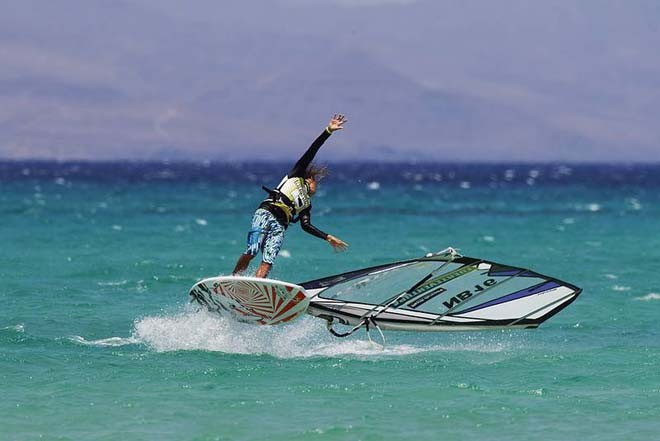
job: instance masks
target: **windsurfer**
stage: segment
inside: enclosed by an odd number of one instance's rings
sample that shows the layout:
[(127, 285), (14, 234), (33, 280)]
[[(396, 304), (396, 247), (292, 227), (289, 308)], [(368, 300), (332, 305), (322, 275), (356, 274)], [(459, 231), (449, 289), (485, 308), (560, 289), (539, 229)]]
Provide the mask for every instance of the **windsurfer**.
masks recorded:
[(253, 216), (251, 228), (248, 234), (246, 250), (239, 258), (233, 271), (234, 276), (243, 273), (247, 268), (250, 262), (259, 251), (262, 253), (262, 260), (256, 272), (256, 277), (266, 278), (271, 269), (273, 263), (279, 252), (284, 238), (284, 233), (290, 223), (300, 222), (302, 229), (309, 234), (327, 241), (336, 251), (343, 251), (349, 246), (344, 241), (317, 228), (311, 223), (311, 198), (317, 191), (318, 182), (327, 174), (326, 168), (316, 166), (311, 163), (319, 149), (332, 133), (342, 129), (347, 120), (343, 114), (335, 114), (323, 131), (300, 158), (275, 189), (270, 189), (263, 187), (269, 195), (259, 206)]

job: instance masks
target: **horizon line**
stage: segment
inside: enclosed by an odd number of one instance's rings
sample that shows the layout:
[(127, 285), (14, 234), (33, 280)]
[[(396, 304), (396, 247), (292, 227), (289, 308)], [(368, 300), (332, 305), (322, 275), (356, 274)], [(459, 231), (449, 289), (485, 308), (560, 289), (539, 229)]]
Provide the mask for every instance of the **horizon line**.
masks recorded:
[[(337, 165), (371, 165), (375, 164), (392, 165), (509, 165), (572, 166), (660, 166), (660, 160), (644, 161), (635, 160), (625, 161), (601, 160), (603, 161), (591, 160), (580, 161), (570, 160), (541, 160), (537, 161), (525, 160), (508, 161), (500, 160), (377, 160), (373, 159), (353, 160), (338, 159), (340, 160), (316, 161), (319, 163)], [(188, 159), (134, 159), (128, 158), (106, 159), (68, 159), (36, 158), (0, 158), (0, 164), (160, 164), (164, 165), (175, 164), (205, 165), (209, 164), (220, 165), (248, 165), (289, 164), (295, 161), (283, 160), (254, 160)]]

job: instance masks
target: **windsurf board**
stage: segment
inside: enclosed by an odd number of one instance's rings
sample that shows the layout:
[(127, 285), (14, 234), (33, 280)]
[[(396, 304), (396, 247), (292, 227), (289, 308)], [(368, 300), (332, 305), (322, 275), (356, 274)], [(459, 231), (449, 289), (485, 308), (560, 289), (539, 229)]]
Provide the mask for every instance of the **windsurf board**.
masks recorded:
[(232, 276), (211, 277), (198, 282), (190, 289), (190, 294), (194, 301), (205, 307), (222, 315), (228, 315), (239, 321), (264, 325), (275, 325), (290, 322), (306, 312), (309, 302), (309, 297), (304, 289), (298, 285), (277, 280), (252, 277)]

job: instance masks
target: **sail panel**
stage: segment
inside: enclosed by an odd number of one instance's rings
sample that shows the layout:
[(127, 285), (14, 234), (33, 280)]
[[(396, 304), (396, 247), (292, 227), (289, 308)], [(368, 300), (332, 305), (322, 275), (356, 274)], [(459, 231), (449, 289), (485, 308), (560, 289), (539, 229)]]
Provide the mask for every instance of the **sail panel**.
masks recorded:
[(300, 284), (306, 289), (315, 293), (307, 313), (328, 319), (336, 319), (347, 325), (357, 325), (366, 318), (370, 318), (383, 329), (436, 331), (445, 330), (470, 330), (509, 327), (535, 327), (568, 305), (580, 294), (581, 290), (573, 285), (529, 270), (468, 257), (450, 258), (443, 256), (433, 256), (362, 269)]

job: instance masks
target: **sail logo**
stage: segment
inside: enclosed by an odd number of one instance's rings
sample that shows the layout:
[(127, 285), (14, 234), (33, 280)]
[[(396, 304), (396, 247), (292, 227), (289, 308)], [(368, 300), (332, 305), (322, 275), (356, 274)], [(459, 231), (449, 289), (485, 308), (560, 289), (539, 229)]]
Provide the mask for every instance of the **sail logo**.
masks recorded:
[(435, 297), (445, 292), (447, 290), (443, 287), (439, 287), (438, 289), (427, 293), (422, 296), (409, 304), (409, 307), (415, 309)]
[(488, 279), (480, 284), (475, 285), (473, 289), (463, 291), (456, 295), (452, 297), (447, 301), (442, 302), (444, 306), (451, 310), (474, 295), (479, 294), (485, 291), (496, 284), (498, 282), (494, 279)]
[(415, 309), (424, 303), (438, 295), (444, 293), (447, 289), (439, 287), (441, 285), (471, 272), (477, 269), (477, 265), (469, 265), (457, 269), (448, 273), (443, 274), (429, 280), (420, 286), (398, 298), (399, 299), (390, 306), (394, 308), (397, 308), (416, 298), (418, 298), (407, 306)]

